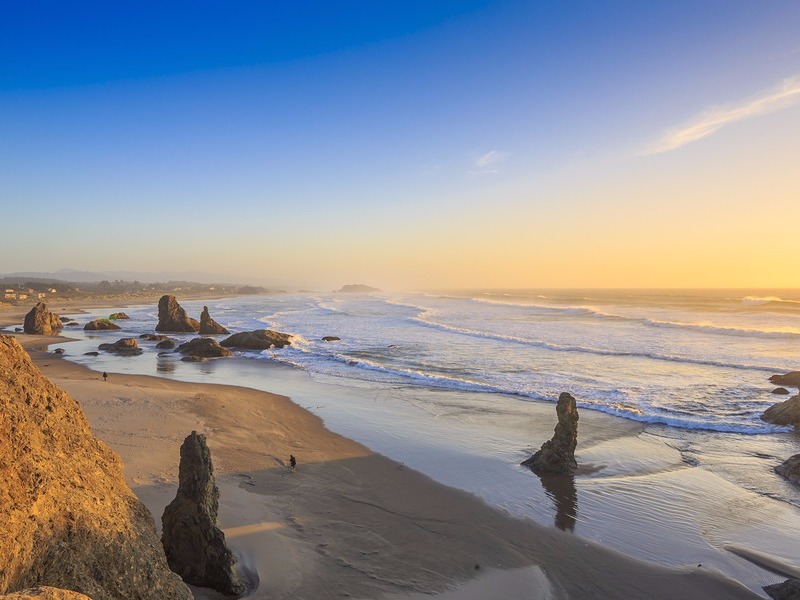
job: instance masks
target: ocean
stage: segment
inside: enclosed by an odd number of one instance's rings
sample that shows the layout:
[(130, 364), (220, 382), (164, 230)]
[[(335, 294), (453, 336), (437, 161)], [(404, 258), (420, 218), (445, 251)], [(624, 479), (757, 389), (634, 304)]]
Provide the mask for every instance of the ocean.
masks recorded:
[[(705, 564), (729, 574), (754, 589), (780, 578), (739, 556), (753, 551), (800, 570), (796, 541), (800, 536), (800, 492), (772, 471), (772, 467), (800, 451), (800, 437), (792, 430), (767, 424), (759, 418), (764, 409), (787, 397), (773, 395), (769, 375), (800, 369), (800, 292), (796, 290), (474, 290), (453, 292), (348, 294), (309, 293), (180, 302), (194, 318), (207, 304), (213, 318), (234, 332), (267, 328), (295, 335), (291, 347), (196, 363), (181, 362), (173, 353), (159, 355), (152, 342), (140, 342), (146, 353), (138, 357), (84, 356), (101, 342), (153, 331), (158, 316), (155, 305), (130, 307), (123, 332), (64, 331), (79, 341), (63, 345), (65, 357), (100, 371), (138, 373), (196, 381), (242, 385), (284, 394), (322, 417), (328, 427), (448, 484), (471, 492), (509, 513), (552, 525), (640, 557), (671, 565)], [(591, 467), (563, 488), (541, 480), (517, 465), (553, 433), (556, 398), (565, 390), (577, 398), (580, 412), (578, 462)], [(339, 341), (322, 342), (324, 336), (339, 336)], [(75, 314), (81, 325), (89, 318)], [(92, 317), (113, 312), (96, 310)]]

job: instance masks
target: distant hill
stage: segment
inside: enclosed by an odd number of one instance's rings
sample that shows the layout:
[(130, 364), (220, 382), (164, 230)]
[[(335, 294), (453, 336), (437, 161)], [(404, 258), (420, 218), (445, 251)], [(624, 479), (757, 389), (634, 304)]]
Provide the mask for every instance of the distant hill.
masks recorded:
[(334, 290), (334, 293), (365, 293), (380, 292), (380, 289), (363, 284), (348, 284), (337, 290)]
[(261, 280), (249, 277), (215, 273), (170, 271), (152, 272), (122, 271), (110, 271), (96, 272), (68, 269), (60, 269), (53, 272), (19, 272), (4, 274), (0, 274), (0, 278), (36, 281), (62, 281), (80, 283), (98, 283), (102, 281), (138, 281), (144, 283), (152, 283), (170, 281), (188, 281), (202, 283), (252, 284), (256, 285), (263, 284)]

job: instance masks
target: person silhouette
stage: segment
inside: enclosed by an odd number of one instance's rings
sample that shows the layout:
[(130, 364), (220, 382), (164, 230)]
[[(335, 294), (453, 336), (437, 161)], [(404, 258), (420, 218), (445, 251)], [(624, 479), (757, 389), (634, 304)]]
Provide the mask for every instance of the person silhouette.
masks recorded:
[(295, 472), (297, 462), (295, 457), (294, 455), (290, 455), (290, 459), (289, 461), (290, 465), (289, 470), (291, 473)]
[(103, 372), (102, 375), (104, 381), (107, 381), (108, 375), (106, 372)]

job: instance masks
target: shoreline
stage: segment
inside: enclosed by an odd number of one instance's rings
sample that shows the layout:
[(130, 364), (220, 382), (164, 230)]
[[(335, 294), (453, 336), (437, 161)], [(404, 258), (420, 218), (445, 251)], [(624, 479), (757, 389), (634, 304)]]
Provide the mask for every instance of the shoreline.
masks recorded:
[[(524, 582), (529, 595), (532, 584), (542, 598), (642, 596), (659, 597), (654, 590), (666, 590), (663, 597), (758, 597), (744, 586), (710, 568), (676, 569), (638, 560), (560, 530), (513, 517), (469, 493), (449, 487), (325, 428), (323, 420), (285, 397), (244, 387), (177, 381), (156, 376), (115, 374), (105, 383), (96, 371), (34, 348), (69, 341), (64, 337), (23, 336), (18, 336), (45, 375), (79, 401), (95, 433), (122, 456), (129, 485), (157, 520), (176, 490), (179, 444), (192, 429), (208, 434), (221, 493), (220, 522), (244, 570), (257, 573), (262, 583), (252, 597), (314, 598), (329, 595), (332, 586), (353, 597), (406, 597), (410, 593), (431, 593), (462, 585), (458, 598), (471, 598), (469, 589), (491, 582), (509, 589)], [(302, 458), (297, 474), (288, 476), (283, 462), (291, 451)], [(219, 597), (208, 590), (194, 589), (196, 599)]]

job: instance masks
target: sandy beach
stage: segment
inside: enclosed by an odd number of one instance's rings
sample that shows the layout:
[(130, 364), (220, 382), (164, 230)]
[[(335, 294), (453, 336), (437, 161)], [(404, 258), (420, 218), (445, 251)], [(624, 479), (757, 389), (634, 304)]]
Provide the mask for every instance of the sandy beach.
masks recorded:
[[(127, 483), (151, 511), (158, 526), (163, 508), (175, 496), (180, 445), (192, 430), (207, 434), (221, 494), (220, 523), (253, 588), (252, 598), (414, 598), (418, 594), (440, 593), (442, 598), (757, 598), (752, 591), (708, 567), (674, 569), (637, 560), (563, 531), (511, 516), (482, 502), (477, 496), (446, 486), (327, 429), (321, 419), (293, 403), (288, 397), (241, 387), (179, 382), (155, 377), (112, 373), (105, 383), (97, 372), (35, 349), (62, 339), (19, 335), (45, 376), (78, 400), (96, 434), (122, 456)], [(286, 463), (291, 453), (301, 461), (295, 474), (289, 474)], [(635, 438), (635, 429), (623, 429), (608, 438)], [(195, 598), (221, 598), (208, 590), (194, 589)], [(9, 312), (1, 317), (7, 325), (19, 317)]]

